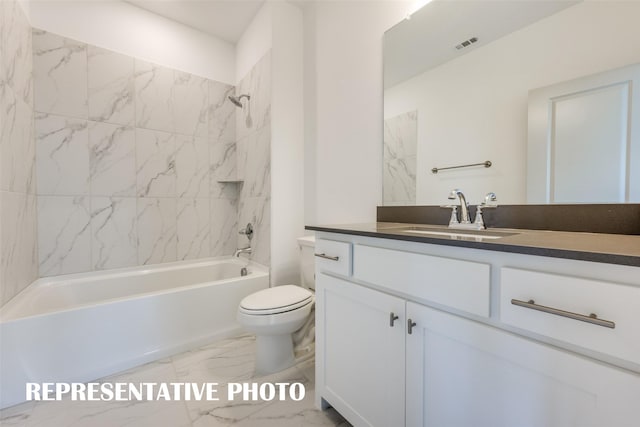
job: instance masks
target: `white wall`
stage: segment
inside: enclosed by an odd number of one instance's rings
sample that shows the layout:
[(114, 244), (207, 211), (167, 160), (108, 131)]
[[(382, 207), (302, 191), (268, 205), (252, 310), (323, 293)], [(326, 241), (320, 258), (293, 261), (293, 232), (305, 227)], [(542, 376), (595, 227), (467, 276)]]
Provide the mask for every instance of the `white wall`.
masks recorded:
[(235, 47), (231, 44), (199, 31), (121, 1), (46, 1), (30, 0), (27, 8), (32, 26), (44, 30), (66, 37), (138, 58), (160, 65), (230, 84), (236, 84), (235, 61)]
[(303, 99), (303, 23), (302, 12), (298, 6), (285, 2), (272, 3), (273, 37), (272, 64), (272, 105), (271, 172), (271, 253), (272, 283), (276, 285), (299, 283), (299, 250), (296, 239), (304, 234), (304, 122)]
[[(304, 98), (303, 105), (305, 118), (304, 123), (304, 221), (305, 225), (317, 224), (316, 191), (316, 154), (315, 156), (317, 138), (316, 119), (317, 110), (316, 99), (317, 95), (316, 88), (316, 16), (315, 3), (305, 3), (302, 8), (303, 12), (303, 37), (304, 41), (303, 58), (303, 86)], [(309, 235), (314, 233), (311, 231), (304, 232)]]
[(238, 43), (236, 68), (238, 82), (271, 48), (271, 190), (270, 239), (271, 281), (272, 285), (299, 283), (299, 252), (296, 239), (304, 234), (303, 208), (304, 200), (303, 188), (304, 138), (303, 81), (303, 25), (302, 12), (298, 6), (288, 2), (277, 1), (264, 3)]
[[(418, 110), (418, 149), (417, 204), (437, 204), (445, 202), (450, 188), (462, 188), (472, 204), (480, 202), (487, 191), (496, 192), (499, 202), (513, 204), (524, 203), (526, 194), (526, 167), (528, 90), (634, 63), (640, 62), (640, 24), (640, 2), (585, 2), (571, 7), (429, 71), (387, 91), (385, 98), (385, 116), (390, 117), (406, 111)], [(481, 162), (489, 159), (494, 163), (490, 169), (476, 168), (434, 175), (429, 171), (432, 167)]]
[[(307, 207), (315, 206), (315, 215), (307, 213), (305, 219), (316, 224), (363, 222), (376, 221), (376, 207), (382, 201), (382, 155), (383, 119), (382, 40), (383, 32), (402, 19), (406, 13), (409, 2), (373, 1), (344, 1), (340, 2), (319, 2), (313, 7), (305, 7), (305, 24), (312, 22), (313, 33), (306, 31), (304, 51), (309, 51), (315, 58), (306, 57), (305, 64), (316, 64), (315, 69), (305, 69), (305, 79), (315, 82), (305, 87), (305, 99), (306, 125), (315, 129), (315, 153), (304, 153), (315, 157), (315, 175), (311, 176), (313, 168), (305, 171), (305, 180), (315, 181), (315, 192), (304, 197), (314, 197), (314, 202), (304, 202)], [(315, 107), (315, 116), (309, 116)]]
[(236, 74), (235, 83), (243, 79), (252, 68), (272, 47), (273, 42), (272, 29), (272, 16), (273, 12), (271, 3), (265, 3), (258, 12), (239, 40), (236, 46)]

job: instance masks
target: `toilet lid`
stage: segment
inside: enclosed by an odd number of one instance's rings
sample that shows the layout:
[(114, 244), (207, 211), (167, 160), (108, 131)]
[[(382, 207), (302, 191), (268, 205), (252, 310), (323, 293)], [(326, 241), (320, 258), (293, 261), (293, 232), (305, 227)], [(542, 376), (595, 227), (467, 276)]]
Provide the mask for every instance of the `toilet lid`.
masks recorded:
[(307, 304), (313, 300), (313, 295), (310, 291), (299, 286), (291, 285), (285, 285), (281, 286), (277, 286), (259, 291), (248, 296), (243, 299), (240, 304), (240, 308), (244, 311), (254, 312), (254, 314), (270, 314), (293, 310)]

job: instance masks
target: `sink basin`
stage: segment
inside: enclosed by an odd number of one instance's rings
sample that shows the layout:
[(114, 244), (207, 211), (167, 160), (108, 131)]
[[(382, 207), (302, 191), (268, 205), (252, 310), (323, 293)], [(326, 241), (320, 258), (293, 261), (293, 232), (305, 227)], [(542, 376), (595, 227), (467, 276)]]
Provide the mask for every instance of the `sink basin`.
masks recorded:
[(411, 227), (405, 227), (395, 228), (394, 231), (397, 231), (420, 235), (455, 239), (480, 241), (489, 240), (494, 240), (510, 236), (516, 235), (516, 233), (498, 231), (478, 230), (464, 230), (444, 228), (433, 228), (409, 226)]

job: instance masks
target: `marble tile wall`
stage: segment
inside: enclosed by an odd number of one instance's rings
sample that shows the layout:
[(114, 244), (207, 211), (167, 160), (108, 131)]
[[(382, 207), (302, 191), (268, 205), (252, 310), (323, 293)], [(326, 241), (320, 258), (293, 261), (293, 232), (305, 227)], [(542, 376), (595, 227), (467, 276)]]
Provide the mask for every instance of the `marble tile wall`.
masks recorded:
[[(235, 131), (237, 138), (236, 150), (237, 162), (237, 178), (244, 180), (238, 191), (238, 224), (241, 228), (250, 222), (254, 227), (254, 237), (252, 242), (253, 252), (252, 258), (257, 262), (266, 265), (270, 263), (271, 162), (271, 53), (269, 52), (258, 61), (250, 71), (236, 86), (236, 95), (247, 94), (251, 96), (250, 100), (243, 99), (243, 108), (237, 112)], [(247, 242), (245, 236), (238, 236), (238, 246), (245, 246)]]
[(411, 205), (416, 203), (416, 176), (417, 142), (417, 111), (412, 111), (384, 120), (383, 184), (383, 199), (385, 205)]
[(0, 4), (0, 307), (38, 277), (37, 248), (36, 178), (35, 159), (32, 60), (32, 37), (30, 25), (24, 13), (15, 0), (2, 0)]
[(39, 247), (38, 256), (41, 276), (46, 276), (231, 254), (236, 249), (239, 198), (238, 184), (222, 184), (217, 181), (237, 177), (236, 140), (236, 108), (226, 99), (236, 89), (232, 86), (161, 66), (39, 30), (33, 29), (33, 61), (35, 108), (35, 148), (37, 183)]

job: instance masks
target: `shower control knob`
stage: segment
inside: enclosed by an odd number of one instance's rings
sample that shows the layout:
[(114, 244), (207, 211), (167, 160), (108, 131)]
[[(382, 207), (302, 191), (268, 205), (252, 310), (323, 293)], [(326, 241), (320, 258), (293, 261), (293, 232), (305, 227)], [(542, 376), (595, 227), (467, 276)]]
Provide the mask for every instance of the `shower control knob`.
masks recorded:
[(252, 223), (248, 223), (246, 227), (244, 229), (240, 229), (239, 232), (239, 234), (246, 235), (249, 240), (251, 240), (253, 235), (253, 228), (251, 224)]

